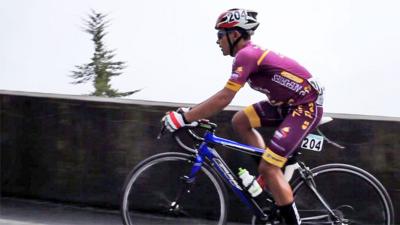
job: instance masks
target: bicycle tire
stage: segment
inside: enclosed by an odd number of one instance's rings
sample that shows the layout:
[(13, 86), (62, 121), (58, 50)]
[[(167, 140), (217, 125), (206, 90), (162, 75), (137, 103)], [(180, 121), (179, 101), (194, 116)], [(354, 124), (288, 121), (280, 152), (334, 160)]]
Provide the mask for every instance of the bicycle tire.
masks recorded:
[[(345, 224), (359, 224), (365, 225), (369, 224), (380, 225), (394, 225), (394, 211), (392, 202), (389, 195), (383, 185), (372, 175), (364, 170), (354, 166), (345, 164), (327, 164), (311, 169), (316, 188), (321, 195), (338, 217), (347, 219), (349, 223)], [(294, 194), (297, 207), (301, 217), (316, 215), (322, 213), (328, 214), (326, 210), (307, 186), (304, 180), (298, 177), (292, 184)], [(301, 224), (323, 224), (321, 221), (317, 223), (307, 220)], [(332, 218), (325, 218), (325, 220), (332, 221)], [(352, 188), (345, 188), (349, 186), (350, 184)]]
[[(174, 152), (168, 152), (155, 155), (139, 163), (130, 173), (127, 177), (123, 188), (121, 206), (122, 221), (126, 225), (132, 225), (149, 224), (150, 219), (152, 224), (215, 224), (222, 225), (226, 224), (228, 205), (228, 197), (226, 189), (221, 179), (205, 161), (200, 170), (196, 176), (196, 180), (191, 193), (183, 192), (191, 196), (183, 199), (181, 203), (187, 203), (188, 205), (175, 204), (174, 201), (177, 195), (178, 185), (184, 184), (181, 178), (189, 172), (193, 164), (194, 156), (189, 154)], [(162, 179), (158, 179), (151, 175), (162, 176)], [(212, 206), (218, 208), (218, 210), (211, 210)], [(148, 188), (157, 188), (154, 192)], [(196, 201), (193, 205), (189, 200)], [(176, 182), (176, 186), (171, 183)], [(174, 209), (170, 210), (174, 204)], [(219, 199), (210, 199), (214, 197)]]

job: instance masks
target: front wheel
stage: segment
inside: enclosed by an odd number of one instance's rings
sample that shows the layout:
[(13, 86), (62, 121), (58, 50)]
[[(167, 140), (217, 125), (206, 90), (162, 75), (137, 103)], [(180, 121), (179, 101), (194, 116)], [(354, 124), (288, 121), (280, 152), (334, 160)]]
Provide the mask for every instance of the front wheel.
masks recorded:
[(162, 153), (153, 156), (147, 159), (136, 166), (127, 178), (123, 190), (123, 196), (121, 210), (123, 221), (125, 225), (159, 224), (166, 225), (171, 224), (178, 224), (183, 225), (187, 224), (222, 225), (226, 223), (227, 211), (227, 195), (225, 187), (218, 176), (213, 171), (208, 164), (204, 163), (198, 172), (193, 183), (186, 178), (190, 173), (194, 163), (194, 156), (182, 153)]
[[(315, 194), (304, 179), (299, 179), (295, 180), (292, 187), (294, 192), (296, 204), (303, 224), (317, 224), (366, 225), (370, 224), (379, 225), (390, 225), (394, 224), (394, 213), (391, 200), (387, 192), (383, 186), (377, 179), (367, 172), (359, 168), (350, 165), (342, 164), (328, 164), (312, 169), (313, 185), (322, 198), (322, 202)], [(322, 204), (324, 200), (331, 210), (331, 212)]]

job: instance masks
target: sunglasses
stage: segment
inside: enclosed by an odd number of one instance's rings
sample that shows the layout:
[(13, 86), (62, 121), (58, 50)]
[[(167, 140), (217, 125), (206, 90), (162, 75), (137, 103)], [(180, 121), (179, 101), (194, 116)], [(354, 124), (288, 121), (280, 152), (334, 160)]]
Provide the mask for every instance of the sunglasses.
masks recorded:
[(221, 30), (220, 29), (217, 33), (217, 36), (218, 40), (222, 39), (223, 37), (229, 33), (229, 31)]

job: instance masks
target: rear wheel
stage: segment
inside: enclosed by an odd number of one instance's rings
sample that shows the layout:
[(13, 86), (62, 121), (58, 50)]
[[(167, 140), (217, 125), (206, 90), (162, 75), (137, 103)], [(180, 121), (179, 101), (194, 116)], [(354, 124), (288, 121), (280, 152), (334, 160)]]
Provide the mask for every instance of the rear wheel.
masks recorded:
[(178, 224), (182, 225), (189, 224), (216, 224), (221, 225), (226, 223), (227, 209), (227, 194), (224, 186), (220, 179), (210, 168), (205, 162), (197, 174), (195, 182), (191, 185), (185, 177), (191, 172), (193, 164), (194, 156), (182, 153), (162, 153), (151, 157), (138, 165), (127, 178), (123, 191), (123, 195), (121, 211), (123, 219), (124, 225), (157, 224)]
[(383, 186), (377, 179), (367, 172), (354, 166), (343, 164), (329, 164), (312, 169), (313, 181), (318, 192), (329, 206), (335, 216), (331, 215), (326, 208), (307, 185), (305, 180), (297, 179), (292, 185), (295, 197), (295, 201), (303, 224), (351, 224), (366, 225), (370, 224), (379, 225), (390, 225), (394, 224), (394, 213), (391, 200), (387, 192)]

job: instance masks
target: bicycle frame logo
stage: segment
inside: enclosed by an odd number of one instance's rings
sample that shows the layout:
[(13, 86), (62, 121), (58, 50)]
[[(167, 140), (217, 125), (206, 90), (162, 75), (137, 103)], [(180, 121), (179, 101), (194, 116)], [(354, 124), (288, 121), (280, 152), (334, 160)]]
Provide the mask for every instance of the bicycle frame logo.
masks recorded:
[(222, 170), (223, 174), (224, 174), (231, 185), (240, 190), (242, 190), (242, 189), (235, 179), (231, 172), (228, 170), (224, 164), (219, 158), (215, 157), (213, 160), (218, 166), (218, 168)]
[(216, 151), (211, 148), (208, 148), (207, 144), (210, 143), (218, 144), (227, 147), (231, 148), (251, 154), (256, 152), (261, 153), (265, 150), (259, 149), (241, 144), (237, 142), (215, 136), (213, 133), (207, 132), (205, 136), (205, 142), (199, 147), (200, 155), (206, 156), (215, 163), (215, 168), (220, 171), (220, 172), (230, 184), (238, 190), (242, 191), (243, 190), (240, 185), (237, 181), (229, 168), (228, 168), (223, 160), (221, 160), (219, 155)]

